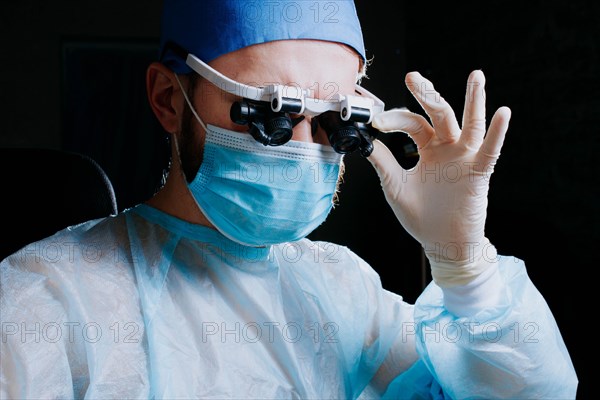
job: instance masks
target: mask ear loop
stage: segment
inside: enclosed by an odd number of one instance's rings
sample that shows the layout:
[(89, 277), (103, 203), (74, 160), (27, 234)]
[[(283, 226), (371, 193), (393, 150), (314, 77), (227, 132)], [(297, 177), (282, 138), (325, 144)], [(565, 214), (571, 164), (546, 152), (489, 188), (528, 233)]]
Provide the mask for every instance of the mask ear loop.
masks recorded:
[[(206, 218), (206, 217), (199, 204), (191, 191), (187, 182), (188, 182), (184, 171), (180, 153), (179, 142), (175, 137), (174, 143), (176, 154), (178, 158), (179, 162), (180, 175), (183, 180), (185, 188), (193, 200), (199, 212)], [(182, 93), (190, 109), (197, 120), (206, 133), (208, 131), (206, 126), (193, 107), (186, 92), (183, 87), (179, 79), (177, 74), (174, 74), (177, 81), (182, 91)]]
[(188, 106), (199, 123), (206, 133), (208, 131), (206, 126), (195, 110), (188, 96), (181, 83), (177, 74), (174, 74), (175, 78), (177, 81)]
[(181, 158), (178, 138), (175, 138), (174, 143), (175, 150), (179, 165), (180, 175), (187, 184), (187, 181), (184, 170), (183, 169)]

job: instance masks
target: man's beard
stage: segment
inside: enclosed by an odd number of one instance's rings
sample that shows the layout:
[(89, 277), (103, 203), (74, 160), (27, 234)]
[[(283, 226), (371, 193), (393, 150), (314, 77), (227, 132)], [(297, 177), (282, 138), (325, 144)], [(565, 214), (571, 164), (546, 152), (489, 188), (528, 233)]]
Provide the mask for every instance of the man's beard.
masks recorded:
[(199, 141), (195, 141), (195, 134), (193, 130), (193, 116), (188, 107), (185, 107), (182, 118), (182, 126), (180, 143), (179, 143), (181, 167), (187, 182), (191, 183), (195, 177), (201, 165), (203, 157), (204, 140)]

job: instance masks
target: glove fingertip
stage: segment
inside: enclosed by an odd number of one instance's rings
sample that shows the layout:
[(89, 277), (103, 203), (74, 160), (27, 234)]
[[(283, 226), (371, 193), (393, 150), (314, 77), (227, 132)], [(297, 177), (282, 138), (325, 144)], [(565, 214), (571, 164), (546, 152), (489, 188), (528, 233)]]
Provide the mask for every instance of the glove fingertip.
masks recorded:
[(371, 154), (367, 158), (376, 168), (383, 167), (387, 167), (388, 169), (392, 166), (400, 165), (397, 162), (397, 161), (392, 153), (385, 144), (380, 141), (376, 139), (377, 140), (373, 140), (373, 146), (374, 148)]
[(407, 108), (403, 107), (401, 108), (397, 108), (381, 112), (374, 117), (372, 122), (372, 126), (377, 129), (383, 132), (397, 130), (398, 119), (402, 118), (402, 114), (407, 113), (411, 113)]

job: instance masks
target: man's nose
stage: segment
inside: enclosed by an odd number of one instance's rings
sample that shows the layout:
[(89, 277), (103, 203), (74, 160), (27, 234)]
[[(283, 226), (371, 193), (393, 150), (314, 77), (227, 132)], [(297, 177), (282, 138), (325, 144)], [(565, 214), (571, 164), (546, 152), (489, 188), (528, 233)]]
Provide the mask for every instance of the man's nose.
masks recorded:
[(313, 117), (306, 116), (303, 120), (296, 124), (293, 130), (292, 140), (299, 141), (314, 143), (327, 144), (326, 138), (322, 137), (320, 130), (316, 124), (313, 127)]
[[(309, 142), (313, 142), (311, 126), (310, 122), (311, 118), (309, 117), (299, 116), (302, 120), (296, 123), (293, 130), (292, 140), (298, 141)], [(294, 119), (291, 120), (294, 121)]]

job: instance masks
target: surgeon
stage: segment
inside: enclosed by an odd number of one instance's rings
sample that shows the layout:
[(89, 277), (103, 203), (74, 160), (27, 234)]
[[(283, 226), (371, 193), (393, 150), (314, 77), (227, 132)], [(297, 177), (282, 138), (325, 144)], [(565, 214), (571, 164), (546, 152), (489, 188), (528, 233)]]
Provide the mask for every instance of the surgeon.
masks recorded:
[[(413, 71), (406, 76), (406, 84), (430, 119), (403, 109), (383, 110), (375, 97), (355, 86), (367, 64), (359, 21), (352, 1), (249, 2), (232, 0), (165, 0), (163, 13), (160, 60), (147, 67), (148, 100), (158, 120), (169, 134), (173, 158), (165, 185), (151, 199), (118, 215), (81, 224), (30, 245), (1, 262), (1, 398), (287, 399), (426, 398), (575, 398), (578, 378), (549, 307), (528, 277), (523, 261), (498, 254), (484, 233), (489, 179), (508, 128), (510, 110), (501, 107), (486, 126), (483, 72), (475, 71), (469, 76), (462, 122), (426, 78)], [(312, 242), (305, 237), (325, 220), (334, 203), (345, 155), (353, 150), (364, 154), (378, 173), (385, 196), (400, 222), (422, 245), (431, 264), (433, 281), (413, 305), (383, 288), (376, 272), (348, 248), (325, 242)], [(419, 148), (420, 161), (413, 171), (403, 171), (387, 148), (371, 134), (379, 132), (407, 131)], [(430, 172), (453, 167), (453, 179), (441, 179)]]

